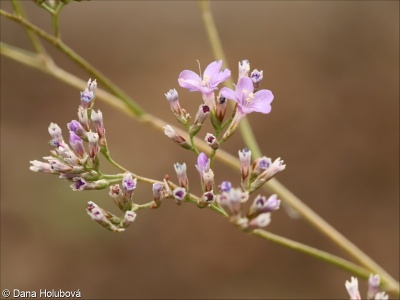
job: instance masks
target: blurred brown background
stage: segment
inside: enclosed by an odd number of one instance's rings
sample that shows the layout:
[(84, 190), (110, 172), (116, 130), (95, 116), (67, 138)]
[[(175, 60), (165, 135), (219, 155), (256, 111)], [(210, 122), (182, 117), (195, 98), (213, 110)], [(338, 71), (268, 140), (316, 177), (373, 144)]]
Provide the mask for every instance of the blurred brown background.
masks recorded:
[[(59, 124), (66, 134), (66, 123), (75, 118), (80, 92), (49, 76), (1, 57), (1, 288), (27, 290), (52, 289), (81, 290), (83, 298), (249, 298), (261, 299), (286, 298), (349, 299), (343, 283), (352, 275), (300, 253), (240, 232), (217, 214), (188, 205), (177, 207), (171, 200), (156, 211), (141, 211), (132, 227), (121, 235), (108, 232), (90, 220), (85, 211), (86, 202), (91, 200), (117, 213), (106, 191), (73, 193), (67, 183), (47, 174), (29, 172), (29, 161), (49, 154), (47, 127), (51, 121)], [(398, 280), (399, 270), (399, 2), (395, 1), (256, 1), (212, 2), (212, 9), (234, 78), (237, 77), (237, 61), (249, 58), (252, 67), (264, 70), (262, 87), (272, 90), (275, 96), (269, 116), (253, 114), (249, 118), (265, 155), (285, 159), (288, 168), (277, 177), (308, 205), (373, 258)], [(146, 1), (93, 1), (69, 4), (62, 13), (61, 22), (64, 41), (114, 81), (146, 109), (172, 125), (176, 124), (163, 94), (171, 88), (177, 88), (183, 106), (194, 115), (201, 100), (199, 93), (190, 93), (178, 87), (177, 78), (182, 69), (198, 70), (196, 59), (200, 61), (203, 69), (214, 60), (196, 2)], [(146, 127), (99, 101), (95, 105), (103, 111), (111, 153), (115, 159), (138, 174), (160, 179), (167, 173), (175, 178), (172, 163), (187, 162), (193, 192), (199, 192), (194, 156), (173, 144), (162, 133)], [(274, 214), (268, 230), (346, 257), (342, 251), (303, 220), (292, 220), (282, 209)], [(26, 34), (18, 25), (1, 17), (1, 41), (31, 50)], [(30, 2), (23, 2), (32, 21), (50, 31), (50, 20), (46, 13)], [(51, 47), (47, 47), (57, 63), (85, 80), (90, 77)], [(216, 182), (228, 179), (238, 185), (240, 177), (219, 162), (216, 166)], [(150, 186), (140, 183), (135, 193), (137, 201), (143, 203), (150, 199)], [(225, 146), (232, 155), (245, 146), (237, 133)], [(361, 280), (360, 288), (364, 297), (367, 284)], [(10, 3), (1, 1), (2, 8), (11, 11)]]

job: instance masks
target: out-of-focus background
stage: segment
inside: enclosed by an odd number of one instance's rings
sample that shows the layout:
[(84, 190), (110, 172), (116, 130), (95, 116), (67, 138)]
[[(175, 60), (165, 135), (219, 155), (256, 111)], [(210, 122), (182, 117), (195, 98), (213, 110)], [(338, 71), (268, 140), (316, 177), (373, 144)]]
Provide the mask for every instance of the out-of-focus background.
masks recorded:
[[(47, 128), (50, 122), (57, 122), (66, 133), (66, 123), (75, 118), (79, 100), (79, 91), (43, 73), (2, 57), (1, 62), (1, 288), (35, 291), (42, 289), (80, 290), (83, 298), (245, 298), (250, 299), (287, 298), (348, 299), (344, 283), (352, 275), (337, 268), (304, 255), (239, 231), (218, 215), (209, 210), (200, 210), (189, 204), (178, 207), (170, 200), (158, 210), (140, 211), (134, 224), (123, 235), (108, 232), (90, 220), (85, 211), (86, 201), (92, 201), (117, 213), (107, 190), (92, 192), (72, 192), (68, 183), (54, 176), (29, 172), (29, 161), (48, 155), (50, 148)], [(272, 158), (283, 157), (288, 167), (276, 177), (324, 218), (399, 280), (399, 1), (254, 1), (212, 2), (212, 10), (233, 76), (236, 81), (238, 60), (250, 59), (251, 67), (264, 70), (262, 87), (273, 91), (275, 97), (270, 115), (252, 114), (249, 118), (264, 154)], [(198, 59), (203, 69), (214, 59), (196, 2), (142, 1), (92, 1), (69, 4), (61, 14), (61, 31), (63, 40), (116, 83), (150, 112), (178, 127), (163, 94), (171, 88), (177, 88), (183, 106), (193, 115), (202, 101), (200, 95), (181, 89), (176, 80), (182, 69), (198, 70)], [(185, 162), (188, 166), (192, 192), (199, 192), (198, 175), (194, 166), (196, 158), (167, 139), (162, 132), (149, 128), (97, 100), (96, 107), (103, 111), (109, 144), (113, 158), (140, 175), (161, 179), (166, 173), (174, 177), (173, 162)], [(282, 209), (272, 215), (270, 231), (348, 258), (341, 250), (302, 219), (292, 220)], [(32, 51), (26, 34), (19, 25), (1, 17), (1, 41)], [(31, 21), (51, 32), (51, 21), (47, 14), (32, 3), (23, 1)], [(56, 63), (84, 80), (90, 77), (45, 42)], [(217, 184), (226, 178), (238, 186), (240, 175), (218, 162), (215, 168)], [(151, 199), (150, 185), (138, 184), (135, 196), (136, 202), (143, 203)], [(223, 146), (234, 155), (245, 146), (238, 133)], [(12, 11), (10, 3), (1, 1), (2, 10)], [(360, 289), (364, 297), (367, 283), (360, 281)]]

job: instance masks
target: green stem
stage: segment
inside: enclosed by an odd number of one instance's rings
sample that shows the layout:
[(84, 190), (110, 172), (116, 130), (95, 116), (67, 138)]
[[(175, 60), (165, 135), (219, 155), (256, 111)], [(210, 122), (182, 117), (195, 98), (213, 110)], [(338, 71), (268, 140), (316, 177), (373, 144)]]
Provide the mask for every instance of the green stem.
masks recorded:
[[(34, 32), (28, 28), (25, 27), (28, 36), (36, 52), (46, 55), (46, 51)], [(20, 17), (24, 19), (26, 19), (26, 14), (24, 10), (22, 5), (20, 5), (20, 1), (14, 0), (12, 0), (12, 3), (15, 14)]]
[(61, 41), (57, 38), (47, 33), (38, 27), (32, 24), (25, 19), (15, 15), (9, 13), (3, 10), (0, 10), (0, 15), (5, 17), (16, 22), (29, 29), (37, 35), (54, 45), (58, 49), (92, 76), (96, 78), (98, 82), (108, 89), (110, 92), (116, 96), (128, 106), (130, 110), (134, 113), (136, 117), (140, 118), (144, 114), (144, 110), (132, 99), (119, 88), (115, 85), (104, 75), (98, 70), (91, 65), (89, 63)]

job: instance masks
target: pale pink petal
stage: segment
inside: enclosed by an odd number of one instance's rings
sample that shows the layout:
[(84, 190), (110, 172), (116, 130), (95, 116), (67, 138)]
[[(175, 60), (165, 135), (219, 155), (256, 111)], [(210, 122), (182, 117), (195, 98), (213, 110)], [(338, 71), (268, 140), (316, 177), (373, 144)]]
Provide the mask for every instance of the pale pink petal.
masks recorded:
[(192, 71), (188, 70), (185, 70), (180, 73), (178, 78), (178, 82), (181, 87), (189, 89), (189, 91), (200, 91), (200, 90), (202, 86), (202, 80), (199, 76), (199, 75)]
[(211, 78), (216, 74), (218, 74), (221, 68), (222, 64), (222, 60), (218, 60), (220, 61), (215, 61), (209, 64), (204, 71), (203, 78), (207, 78), (205, 77)]

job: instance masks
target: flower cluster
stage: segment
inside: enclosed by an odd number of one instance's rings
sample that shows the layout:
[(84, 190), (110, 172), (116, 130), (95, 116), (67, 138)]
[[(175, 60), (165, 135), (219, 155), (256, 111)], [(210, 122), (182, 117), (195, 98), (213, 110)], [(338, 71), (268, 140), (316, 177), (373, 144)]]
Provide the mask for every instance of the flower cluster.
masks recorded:
[[(389, 299), (388, 295), (384, 292), (379, 292), (380, 281), (380, 277), (377, 273), (376, 275), (371, 274), (368, 281), (368, 286), (367, 299), (369, 300), (373, 299), (374, 300), (387, 300)], [(350, 300), (361, 300), (361, 298), (358, 286), (358, 282), (357, 278), (353, 277), (351, 277), (351, 281), (347, 281), (345, 282), (345, 286), (350, 296)]]
[[(260, 83), (263, 78), (263, 71), (254, 70), (249, 77), (250, 65), (247, 60), (239, 61), (239, 77), (235, 91), (225, 87), (215, 96), (219, 84), (227, 80), (232, 73), (226, 69), (221, 71), (222, 60), (209, 63), (202, 76), (190, 70), (184, 70), (179, 74), (178, 81), (180, 86), (192, 92), (200, 92), (204, 103), (200, 104), (199, 109), (193, 122), (189, 113), (180, 105), (178, 93), (175, 89), (170, 89), (165, 95), (176, 118), (186, 129), (189, 139), (185, 138), (169, 125), (164, 126), (164, 132), (170, 139), (183, 148), (194, 151), (197, 155), (196, 169), (199, 173), (201, 186), (203, 194), (195, 200), (199, 207), (207, 207), (214, 205), (223, 210), (232, 222), (243, 229), (252, 229), (264, 227), (270, 223), (270, 212), (279, 209), (280, 202), (275, 194), (267, 199), (263, 196), (259, 195), (255, 198), (247, 213), (243, 212), (244, 203), (248, 201), (249, 194), (257, 190), (277, 173), (285, 169), (283, 161), (279, 158), (272, 162), (270, 158), (263, 156), (251, 163), (251, 151), (246, 149), (238, 152), (241, 166), (241, 188), (232, 188), (232, 183), (224, 181), (219, 187), (219, 193), (215, 193), (214, 182), (214, 171), (212, 167), (212, 163), (215, 153), (220, 147), (235, 131), (241, 120), (248, 114), (254, 112), (260, 112), (266, 114), (270, 112), (273, 95), (270, 90), (259, 90)], [(175, 163), (174, 167), (178, 178), (179, 186), (174, 189), (173, 196), (178, 204), (190, 198), (189, 191), (189, 181), (186, 174), (186, 164)], [(211, 150), (210, 156), (203, 152), (199, 152), (193, 142), (193, 138), (201, 129), (208, 116), (214, 128), (214, 133), (207, 132), (204, 139)], [(235, 107), (231, 117), (224, 121), (227, 110), (227, 100), (234, 100)], [(223, 138), (218, 138), (224, 130)]]
[[(100, 165), (100, 152), (109, 159), (109, 153), (105, 133), (102, 112), (93, 110), (94, 101), (97, 85), (96, 80), (89, 79), (86, 89), (81, 94), (81, 103), (78, 109), (78, 120), (72, 120), (67, 126), (69, 133), (69, 144), (64, 141), (61, 128), (56, 123), (51, 123), (48, 129), (51, 139), (50, 144), (55, 148), (50, 151), (51, 155), (44, 157), (45, 162), (35, 160), (31, 162), (30, 170), (37, 172), (44, 172), (59, 175), (59, 177), (68, 180), (73, 191), (98, 190), (110, 187), (110, 195), (123, 213), (123, 218), (117, 217), (111, 213), (103, 209), (91, 201), (88, 202), (86, 210), (90, 217), (95, 221), (111, 231), (117, 232), (121, 232), (135, 220), (136, 214), (133, 210), (134, 208), (132, 197), (133, 191), (136, 187), (137, 180), (132, 178), (132, 174), (128, 172), (122, 175), (106, 175), (101, 173), (99, 169)], [(116, 182), (122, 182), (122, 190), (118, 184), (112, 184)]]
[[(175, 163), (174, 167), (177, 177), (177, 183), (173, 183), (167, 174), (162, 181), (137, 176), (118, 164), (111, 158), (107, 143), (102, 113), (93, 109), (97, 85), (96, 81), (89, 80), (85, 89), (80, 94), (80, 104), (78, 108), (78, 118), (68, 123), (69, 143), (64, 141), (61, 128), (55, 123), (50, 123), (49, 130), (51, 138), (50, 144), (54, 147), (50, 156), (44, 157), (44, 161), (31, 161), (30, 170), (54, 174), (69, 181), (73, 191), (83, 191), (109, 188), (109, 195), (122, 214), (120, 218), (89, 200), (86, 210), (91, 219), (107, 229), (117, 233), (123, 231), (136, 219), (136, 211), (145, 208), (159, 208), (164, 198), (173, 198), (178, 206), (185, 202), (195, 203), (199, 208), (211, 207), (228, 217), (230, 221), (244, 230), (250, 230), (267, 226), (270, 221), (270, 213), (280, 207), (280, 201), (275, 194), (267, 198), (261, 195), (256, 196), (253, 203), (244, 208), (250, 194), (258, 189), (278, 172), (286, 168), (280, 157), (274, 161), (264, 156), (251, 161), (251, 151), (244, 149), (239, 151), (241, 188), (232, 188), (232, 184), (226, 181), (222, 182), (218, 191), (215, 187), (215, 176), (213, 162), (216, 153), (224, 142), (233, 134), (241, 119), (251, 112), (269, 113), (271, 109), (270, 104), (273, 99), (272, 92), (258, 89), (264, 72), (255, 70), (249, 75), (250, 66), (247, 59), (239, 63), (239, 78), (235, 91), (223, 87), (216, 97), (215, 93), (219, 84), (225, 81), (232, 75), (228, 69), (221, 70), (222, 60), (208, 64), (202, 76), (188, 70), (182, 71), (178, 79), (179, 85), (189, 90), (201, 93), (203, 101), (199, 106), (194, 118), (180, 105), (178, 93), (174, 88), (165, 94), (171, 109), (176, 118), (184, 127), (189, 138), (187, 139), (170, 125), (164, 126), (164, 132), (170, 139), (183, 148), (195, 152), (197, 159), (195, 166), (198, 171), (202, 192), (198, 197), (190, 193), (186, 163)], [(133, 195), (138, 179), (152, 184), (152, 200), (144, 204), (134, 204)], [(209, 151), (199, 152), (194, 138), (200, 131), (208, 117), (215, 131), (207, 132), (204, 139)], [(100, 170), (100, 155), (107, 159), (110, 163), (125, 173), (113, 175), (105, 174)], [(227, 112), (227, 100), (234, 100), (235, 106), (230, 117), (224, 120)]]
[[(72, 120), (67, 126), (69, 133), (69, 146), (64, 140), (61, 129), (56, 123), (51, 123), (48, 129), (51, 139), (50, 143), (55, 149), (50, 151), (51, 155), (44, 157), (45, 162), (35, 160), (30, 162), (32, 165), (29, 169), (36, 172), (43, 172), (55, 174), (72, 182), (71, 187), (74, 191), (101, 189), (107, 187), (107, 181), (100, 179), (99, 166), (99, 159), (100, 151), (107, 148), (102, 114), (100, 110), (96, 112), (92, 109), (97, 85), (96, 81), (88, 80), (87, 87), (81, 94), (81, 104), (78, 109), (78, 120)], [(92, 131), (90, 127), (93, 123), (94, 130)], [(87, 143), (87, 148), (85, 149), (84, 143)]]

